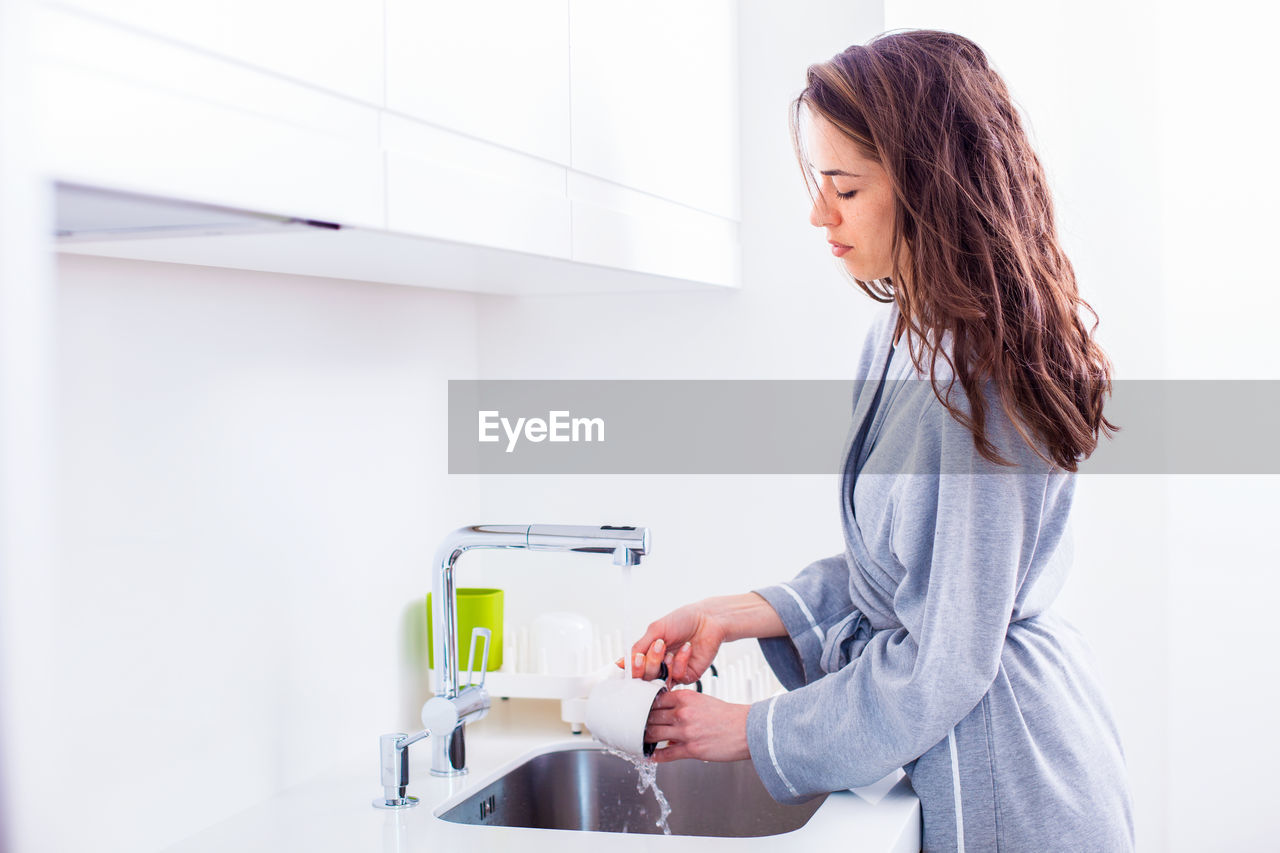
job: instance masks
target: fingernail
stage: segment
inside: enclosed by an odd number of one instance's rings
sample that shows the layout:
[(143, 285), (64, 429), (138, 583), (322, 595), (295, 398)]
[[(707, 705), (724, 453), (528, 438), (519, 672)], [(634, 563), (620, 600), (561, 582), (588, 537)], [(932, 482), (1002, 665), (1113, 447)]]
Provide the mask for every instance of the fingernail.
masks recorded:
[(654, 646), (655, 650), (661, 653), (665, 646), (665, 642), (661, 639), (655, 640)]
[(686, 642), (682, 647), (681, 651), (683, 651), (687, 650), (691, 648), (691, 642)]
[(669, 668), (673, 662), (674, 658), (674, 654), (668, 653), (664, 659)]
[(644, 655), (641, 653), (635, 653), (633, 661), (633, 665), (636, 667), (642, 667), (644, 664)]

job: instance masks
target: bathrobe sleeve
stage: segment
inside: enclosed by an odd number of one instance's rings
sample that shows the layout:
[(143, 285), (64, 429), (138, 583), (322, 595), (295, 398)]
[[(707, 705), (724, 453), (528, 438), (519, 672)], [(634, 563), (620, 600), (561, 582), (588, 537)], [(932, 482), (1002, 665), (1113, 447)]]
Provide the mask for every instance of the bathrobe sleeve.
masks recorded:
[(755, 590), (777, 611), (787, 631), (787, 637), (760, 638), (759, 643), (767, 662), (785, 688), (791, 691), (826, 675), (820, 665), (826, 633), (854, 609), (849, 592), (849, 572), (847, 559), (843, 553), (814, 562), (789, 582)]
[[(795, 803), (823, 793), (871, 783), (927, 752), (977, 705), (996, 677), (1015, 598), (1040, 538), (1042, 515), (1051, 480), (1048, 468), (1027, 445), (997, 440), (990, 423), (988, 433), (1004, 457), (1020, 463), (1016, 470), (997, 466), (977, 455), (970, 432), (937, 403), (922, 408), (915, 436), (909, 437), (910, 457), (890, 492), (893, 516), (889, 546), (902, 579), (891, 600), (901, 626), (875, 632), (860, 653), (834, 672), (752, 706), (748, 718), (748, 740), (752, 761), (769, 792), (780, 802)], [(783, 597), (773, 594), (802, 660), (810, 644), (795, 613)], [(813, 646), (829, 612), (814, 613)], [(987, 409), (995, 422), (998, 404)]]

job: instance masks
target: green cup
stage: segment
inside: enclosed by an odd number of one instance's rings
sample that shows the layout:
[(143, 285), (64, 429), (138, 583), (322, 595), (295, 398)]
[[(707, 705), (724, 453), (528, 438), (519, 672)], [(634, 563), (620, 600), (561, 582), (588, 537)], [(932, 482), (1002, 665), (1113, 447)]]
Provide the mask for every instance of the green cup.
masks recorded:
[[(503, 660), (503, 590), (486, 588), (457, 588), (456, 593), (457, 606), (456, 619), (458, 627), (457, 653), (459, 672), (465, 672), (473, 627), (488, 628), (491, 632), (487, 671), (495, 671), (501, 667)], [(428, 592), (426, 599), (428, 650), (429, 667), (434, 668), (434, 638), (432, 596)], [(475, 666), (481, 666), (484, 647), (483, 639), (477, 639)]]

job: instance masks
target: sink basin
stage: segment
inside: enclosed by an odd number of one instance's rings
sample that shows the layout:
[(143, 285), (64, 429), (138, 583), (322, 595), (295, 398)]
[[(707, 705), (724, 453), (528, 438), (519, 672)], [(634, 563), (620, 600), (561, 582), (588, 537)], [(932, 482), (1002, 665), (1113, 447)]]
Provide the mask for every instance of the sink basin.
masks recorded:
[[(445, 821), (473, 825), (662, 834), (656, 823), (661, 813), (652, 789), (637, 792), (638, 770), (630, 763), (595, 746), (558, 749), (536, 755), (481, 786), (462, 801), (436, 814)], [(657, 782), (672, 807), (668, 822), (673, 835), (729, 837), (753, 837), (783, 834), (803, 827), (826, 799), (826, 794), (799, 805), (781, 805), (773, 799), (761, 783), (750, 760), (719, 762), (683, 760), (658, 766)]]

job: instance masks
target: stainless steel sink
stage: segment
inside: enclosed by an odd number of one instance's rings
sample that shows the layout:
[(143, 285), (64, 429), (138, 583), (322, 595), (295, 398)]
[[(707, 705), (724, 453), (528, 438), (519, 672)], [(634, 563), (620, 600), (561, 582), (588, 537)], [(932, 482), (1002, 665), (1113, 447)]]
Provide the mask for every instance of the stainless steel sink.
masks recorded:
[[(599, 748), (568, 748), (536, 755), (438, 815), (441, 819), (463, 824), (553, 829), (662, 834), (656, 823), (661, 812), (651, 789), (637, 793), (638, 770), (626, 761)], [(684, 760), (658, 766), (657, 782), (672, 807), (668, 820), (672, 834), (693, 836), (750, 837), (784, 834), (803, 827), (826, 799), (826, 794), (800, 805), (781, 805), (767, 793), (749, 760), (725, 763)]]

